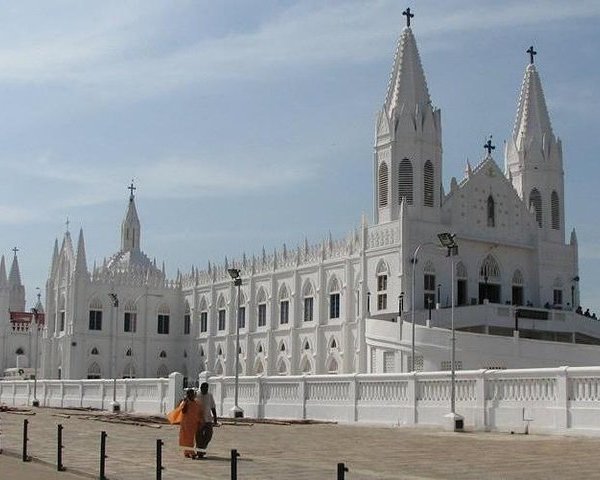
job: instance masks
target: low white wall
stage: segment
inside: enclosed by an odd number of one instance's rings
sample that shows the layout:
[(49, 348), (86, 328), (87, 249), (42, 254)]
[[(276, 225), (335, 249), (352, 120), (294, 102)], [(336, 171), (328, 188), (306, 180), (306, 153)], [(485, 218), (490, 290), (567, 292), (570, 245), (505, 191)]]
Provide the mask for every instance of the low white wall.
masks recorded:
[[(450, 410), (450, 372), (423, 372), (404, 374), (375, 374), (263, 377), (240, 377), (239, 403), (247, 417), (293, 419), (309, 419), (411, 426), (447, 426), (444, 417)], [(477, 430), (552, 433), (568, 433), (600, 435), (600, 367), (561, 367), (541, 369), (458, 371), (456, 377), (456, 411), (465, 417), (465, 428)], [(209, 379), (220, 416), (230, 416), (234, 395), (234, 377), (213, 377)]]
[[(89, 407), (107, 410), (111, 408), (116, 386), (116, 400), (120, 405), (122, 411), (158, 414), (163, 414), (171, 410), (183, 396), (182, 375), (178, 373), (172, 373), (168, 379), (163, 378), (155, 379), (120, 379), (115, 381), (107, 379), (95, 380), (38, 380), (36, 396), (41, 406), (52, 407)], [(15, 406), (22, 406), (31, 405), (34, 395), (34, 382), (30, 380), (12, 380), (10, 381), (0, 381), (0, 404)]]

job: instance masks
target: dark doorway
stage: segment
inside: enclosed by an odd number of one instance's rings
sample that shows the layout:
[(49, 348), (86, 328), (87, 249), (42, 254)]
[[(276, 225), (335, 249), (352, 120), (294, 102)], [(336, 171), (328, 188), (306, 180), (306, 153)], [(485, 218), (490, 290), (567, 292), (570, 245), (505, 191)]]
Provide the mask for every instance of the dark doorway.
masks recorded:
[(467, 305), (468, 299), (467, 284), (467, 280), (463, 279), (459, 279), (458, 281), (457, 279), (457, 297), (456, 301), (458, 306), (465, 305)]
[(490, 303), (501, 303), (500, 297), (501, 291), (500, 285), (496, 284), (486, 283), (479, 283), (479, 304), (483, 303), (483, 300), (487, 298)]
[(512, 304), (515, 305), (523, 305), (523, 287), (521, 286), (517, 286), (513, 285), (512, 288)]

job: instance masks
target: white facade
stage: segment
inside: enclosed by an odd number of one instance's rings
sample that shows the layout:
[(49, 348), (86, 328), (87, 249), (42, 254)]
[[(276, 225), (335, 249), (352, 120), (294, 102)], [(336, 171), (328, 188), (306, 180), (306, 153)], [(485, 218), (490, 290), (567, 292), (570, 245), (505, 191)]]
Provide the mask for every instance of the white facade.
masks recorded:
[[(241, 310), (240, 374), (283, 375), (406, 371), (410, 346), (405, 339), (393, 335), (384, 346), (378, 338), (368, 336), (370, 323), (403, 319), (392, 327), (401, 330), (413, 305), (423, 325), (426, 309), (439, 306), (437, 327), (447, 332), (452, 291), (450, 260), (435, 245), (438, 232), (455, 232), (460, 254), (455, 258), (454, 299), (457, 317), (470, 319), (458, 327), (478, 334), (463, 334), (473, 353), (464, 368), (482, 368), (497, 349), (488, 350), (488, 342), (505, 341), (494, 334), (512, 326), (512, 318), (487, 309), (485, 318), (475, 310), (477, 304), (527, 305), (520, 314), (525, 317), (548, 316), (552, 308), (570, 311), (561, 328), (541, 320), (527, 326), (527, 335), (562, 342), (600, 344), (600, 328), (594, 323), (583, 333), (573, 311), (579, 299), (577, 239), (574, 230), (565, 243), (564, 190), (561, 141), (553, 133), (537, 69), (532, 63), (526, 66), (513, 132), (505, 152), (504, 170), (499, 167), (489, 152), (474, 169), (468, 163), (463, 180), (453, 178), (446, 194), (442, 182), (442, 123), (440, 109), (433, 107), (413, 32), (407, 26), (400, 37), (388, 89), (377, 120), (373, 166), (374, 224), (368, 225), (366, 219), (343, 240), (328, 239), (318, 244), (263, 253), (188, 272), (171, 281), (140, 249), (141, 228), (132, 193), (121, 231), (121, 250), (100, 266), (88, 271), (82, 232), (75, 253), (68, 231), (59, 250), (56, 243), (47, 290), (47, 328), (45, 340), (44, 373), (47, 377), (82, 378), (89, 376), (164, 376), (174, 369), (192, 377), (204, 370), (219, 375), (234, 375), (236, 310)], [(551, 349), (535, 348), (514, 368), (555, 364)], [(240, 299), (227, 272), (232, 267), (240, 269), (242, 282)], [(126, 331), (126, 313), (137, 313), (137, 331)], [(589, 363), (596, 363), (600, 347), (589, 347)], [(166, 315), (170, 320), (169, 333), (158, 333)], [(438, 360), (421, 362), (428, 369), (441, 369)], [(425, 343), (415, 346), (421, 358), (428, 352)], [(110, 294), (115, 294), (120, 306), (114, 308)], [(490, 317), (499, 323), (489, 330)], [(411, 260), (419, 246), (417, 263)]]

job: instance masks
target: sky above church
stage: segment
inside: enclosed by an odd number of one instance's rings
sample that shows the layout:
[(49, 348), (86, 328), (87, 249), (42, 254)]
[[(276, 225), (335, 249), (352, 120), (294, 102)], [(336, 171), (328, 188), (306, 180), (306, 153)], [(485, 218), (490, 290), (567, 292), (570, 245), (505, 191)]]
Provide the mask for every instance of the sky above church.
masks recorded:
[(423, 0), (406, 5), (396, 0), (318, 0), (122, 1), (84, 2), (0, 1), (0, 169), (3, 181), (0, 191), (0, 251), (10, 259), (14, 245), (18, 247), (21, 270), (30, 303), (37, 287), (45, 286), (54, 239), (63, 237), (68, 216), (74, 237), (83, 226), (89, 265), (118, 250), (120, 223), (125, 212), (131, 178), (138, 188), (136, 200), (142, 226), (142, 248), (152, 258), (166, 262), (169, 275), (229, 258), (302, 243), (305, 236), (314, 244), (329, 234), (341, 237), (360, 223), (361, 212), (372, 216), (372, 150), (376, 113), (383, 103), (398, 35), (406, 22), (401, 12), (409, 5), (415, 14), (413, 26), (433, 103), (442, 109), (445, 189), (453, 176), (463, 178), (467, 157), (474, 167), (483, 157), (483, 143), (492, 133), (497, 164), (503, 167), (503, 143), (512, 131), (520, 85), (528, 58), (525, 50), (533, 44), (554, 131), (563, 140), (567, 237), (574, 226), (579, 239), (582, 304), (600, 313), (600, 225), (598, 213), (600, 77), (600, 1), (531, 0), (527, 1)]

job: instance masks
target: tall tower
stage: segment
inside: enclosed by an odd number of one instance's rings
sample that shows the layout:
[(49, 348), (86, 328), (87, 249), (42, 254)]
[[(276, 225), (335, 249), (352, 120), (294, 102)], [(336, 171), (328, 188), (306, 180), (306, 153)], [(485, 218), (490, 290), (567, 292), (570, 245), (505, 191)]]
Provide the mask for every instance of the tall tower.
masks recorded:
[(554, 136), (539, 75), (534, 63), (535, 50), (532, 45), (527, 51), (530, 57), (530, 61), (526, 68), (518, 102), (517, 113), (513, 133), (506, 146), (506, 163), (514, 186), (518, 193), (535, 215), (543, 236), (547, 240), (564, 243), (564, 178), (562, 156), (562, 145), (560, 139)]
[(401, 201), (409, 217), (434, 221), (439, 219), (441, 200), (442, 149), (441, 138), (441, 111), (432, 106), (423, 69), (414, 36), (410, 27), (410, 22), (413, 15), (408, 8), (404, 13), (407, 23), (399, 39), (385, 102), (377, 120), (374, 160), (374, 217), (377, 224), (399, 219)]
[(133, 180), (131, 184), (128, 188), (130, 191), (129, 202), (125, 217), (121, 226), (121, 251), (126, 252), (138, 252), (140, 249), (140, 240), (141, 230), (140, 223), (137, 212), (134, 199), (134, 192), (137, 188), (133, 186)]
[(9, 299), (9, 309), (12, 311), (25, 311), (25, 289), (21, 280), (20, 271), (17, 254), (18, 250), (15, 246), (14, 250), (14, 255), (10, 271), (8, 277)]

